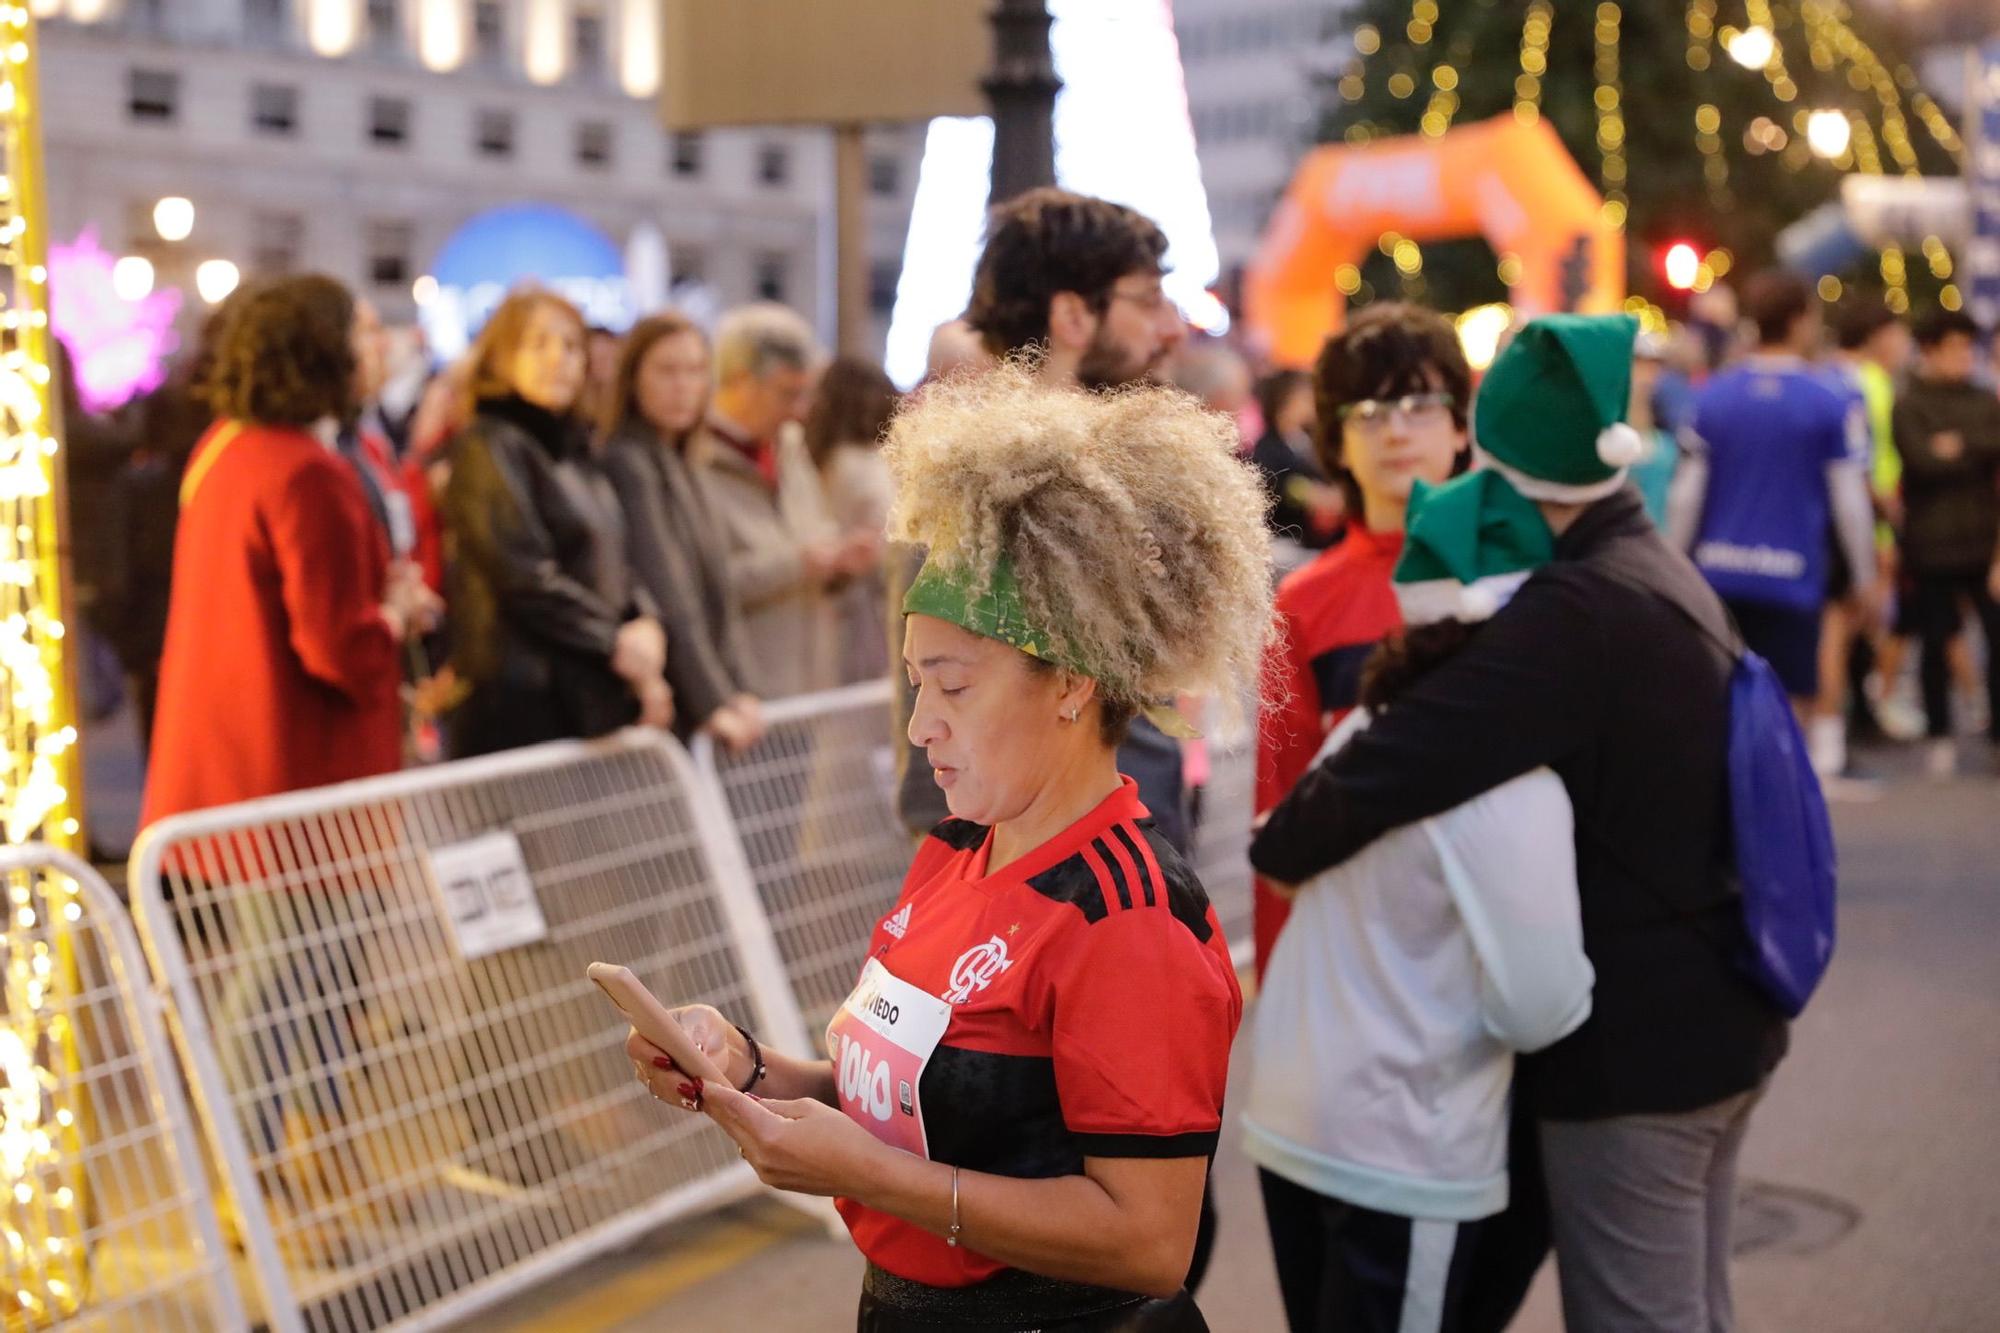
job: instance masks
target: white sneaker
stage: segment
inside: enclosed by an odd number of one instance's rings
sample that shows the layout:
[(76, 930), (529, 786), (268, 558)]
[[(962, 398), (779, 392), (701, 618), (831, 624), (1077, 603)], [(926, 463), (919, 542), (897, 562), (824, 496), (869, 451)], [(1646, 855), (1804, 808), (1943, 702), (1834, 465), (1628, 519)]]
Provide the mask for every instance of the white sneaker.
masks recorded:
[(1920, 709), (1908, 700), (1899, 696), (1878, 697), (1874, 703), (1875, 715), (1885, 735), (1896, 742), (1913, 742), (1923, 737), (1925, 730), (1925, 720)]
[(1847, 747), (1845, 718), (1837, 716), (1820, 716), (1810, 719), (1808, 740), (1809, 756), (1814, 772), (1823, 780), (1839, 776), (1847, 767)]
[(1957, 771), (1957, 747), (1955, 741), (1947, 738), (1932, 741), (1927, 748), (1925, 765), (1927, 775), (1934, 780), (1946, 780), (1955, 776)]

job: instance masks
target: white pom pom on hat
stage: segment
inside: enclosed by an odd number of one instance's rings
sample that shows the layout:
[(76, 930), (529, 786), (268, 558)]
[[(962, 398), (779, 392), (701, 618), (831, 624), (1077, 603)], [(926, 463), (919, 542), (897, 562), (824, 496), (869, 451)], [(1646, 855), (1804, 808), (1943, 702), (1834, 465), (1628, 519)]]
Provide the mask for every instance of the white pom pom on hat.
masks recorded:
[(1501, 602), (1495, 591), (1475, 583), (1464, 587), (1459, 596), (1460, 619), (1469, 623), (1478, 623), (1492, 618), (1500, 610)]
[(1645, 444), (1639, 432), (1628, 423), (1618, 422), (1602, 430), (1597, 436), (1596, 451), (1599, 459), (1608, 467), (1619, 469), (1630, 467), (1640, 461), (1645, 452)]

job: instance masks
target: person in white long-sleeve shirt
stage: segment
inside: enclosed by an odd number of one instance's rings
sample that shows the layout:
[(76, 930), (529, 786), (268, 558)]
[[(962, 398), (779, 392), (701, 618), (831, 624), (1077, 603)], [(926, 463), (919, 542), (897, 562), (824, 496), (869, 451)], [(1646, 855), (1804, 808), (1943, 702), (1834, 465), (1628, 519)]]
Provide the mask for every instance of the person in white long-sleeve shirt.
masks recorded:
[[(1576, 1029), (1589, 1014), (1593, 973), (1582, 947), (1571, 806), (1561, 780), (1541, 768), (1379, 839), (1358, 856), (1302, 885), (1273, 954), (1251, 1027), (1252, 1073), (1243, 1113), (1246, 1152), (1259, 1166), (1288, 1317), (1293, 1330), (1395, 1329), (1405, 1333), (1456, 1328), (1477, 1229), (1507, 1207), (1509, 1103), (1515, 1052), (1538, 1050)], [(1363, 684), (1363, 706), (1328, 739), (1320, 760), (1339, 749), (1419, 674), (1450, 656), (1552, 553), (1552, 537), (1539, 511), (1496, 472), (1476, 472), (1413, 497), (1406, 546), (1394, 577), (1407, 628), (1378, 651)]]

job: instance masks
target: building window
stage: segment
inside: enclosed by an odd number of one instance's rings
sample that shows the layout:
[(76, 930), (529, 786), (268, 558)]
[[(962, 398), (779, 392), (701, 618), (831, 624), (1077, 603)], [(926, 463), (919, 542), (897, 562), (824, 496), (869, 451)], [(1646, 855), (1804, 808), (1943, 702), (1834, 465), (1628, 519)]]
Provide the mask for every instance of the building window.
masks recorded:
[(609, 166), (613, 158), (614, 132), (611, 123), (600, 121), (588, 121), (579, 125), (576, 140), (576, 157), (579, 164), (586, 167), (599, 169)]
[(777, 187), (784, 186), (788, 182), (790, 165), (788, 148), (784, 144), (766, 143), (759, 148), (757, 158), (757, 175), (759, 182), (766, 186)]
[(128, 74), (128, 113), (131, 119), (170, 122), (176, 119), (180, 79), (176, 72), (150, 69), (131, 69)]
[(292, 85), (256, 84), (252, 90), (252, 121), (254, 129), (265, 134), (288, 136), (296, 131), (298, 123), (298, 89)]
[(598, 11), (581, 8), (573, 18), (573, 69), (580, 79), (593, 82), (602, 81), (607, 67), (604, 15)]
[(124, 22), (127, 28), (145, 35), (157, 36), (165, 33), (164, 0), (128, 0), (124, 10)]
[(406, 98), (376, 96), (369, 99), (368, 131), (370, 140), (376, 144), (386, 146), (399, 146), (405, 144), (410, 137), (411, 104)]
[(870, 159), (868, 172), (869, 186), (872, 193), (883, 196), (896, 196), (901, 190), (901, 162), (894, 157), (880, 156)]
[(869, 287), (868, 298), (871, 309), (878, 315), (886, 315), (894, 309), (902, 262), (898, 259), (880, 259), (872, 262), (869, 271)]
[(283, 42), (289, 35), (288, 6), (285, 0), (244, 0), (244, 27), (246, 35), (257, 42)]
[(691, 178), (700, 176), (703, 168), (703, 139), (699, 133), (681, 133), (673, 135), (670, 144), (670, 168), (676, 177)]
[(259, 276), (276, 276), (292, 272), (297, 266), (303, 248), (304, 220), (298, 214), (259, 213), (253, 219), (251, 262), (252, 271)]
[(514, 151), (515, 121), (512, 112), (501, 110), (482, 110), (477, 113), (476, 132), (476, 148), (480, 155), (495, 158), (507, 158), (512, 156)]
[(377, 52), (392, 52), (402, 45), (402, 34), (399, 0), (367, 0), (366, 10), (367, 28), (371, 44)]
[(475, 0), (473, 8), (473, 35), (474, 57), (478, 63), (488, 66), (499, 66), (505, 63), (506, 39), (504, 8), (500, 0)]
[(411, 256), (414, 248), (415, 227), (411, 222), (377, 220), (369, 223), (366, 232), (369, 276), (371, 282), (380, 287), (406, 288), (413, 280)]
[(789, 271), (789, 257), (781, 252), (764, 252), (757, 257), (754, 264), (753, 284), (757, 299), (782, 303), (786, 299)]

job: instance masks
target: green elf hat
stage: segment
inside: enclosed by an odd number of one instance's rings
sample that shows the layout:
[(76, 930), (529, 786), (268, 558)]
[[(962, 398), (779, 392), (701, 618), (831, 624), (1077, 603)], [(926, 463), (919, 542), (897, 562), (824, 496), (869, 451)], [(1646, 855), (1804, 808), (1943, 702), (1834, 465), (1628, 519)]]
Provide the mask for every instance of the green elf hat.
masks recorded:
[[(1116, 689), (1121, 685), (1101, 670), (1065, 654), (1063, 640), (1030, 618), (1022, 601), (1018, 577), (1009, 560), (1000, 558), (983, 588), (975, 591), (976, 579), (970, 570), (953, 569), (928, 558), (903, 598), (903, 614), (922, 614), (943, 620)], [(1164, 733), (1179, 739), (1193, 739), (1199, 735), (1170, 700), (1142, 704), (1140, 711)]]
[(1540, 510), (1496, 470), (1480, 469), (1435, 487), (1417, 481), (1408, 507), (1403, 551), (1393, 573), (1394, 589), (1407, 625), (1420, 625), (1453, 619), (1476, 624), (1496, 614), (1535, 570), (1553, 559), (1553, 536)]
[(1543, 316), (1528, 323), (1495, 359), (1475, 396), (1471, 430), (1483, 460), (1505, 474), (1525, 498), (1563, 503), (1587, 504), (1615, 492), (1624, 482), (1626, 469), (1645, 455), (1644, 441), (1626, 421), (1638, 321), (1629, 315), (1562, 315)]

